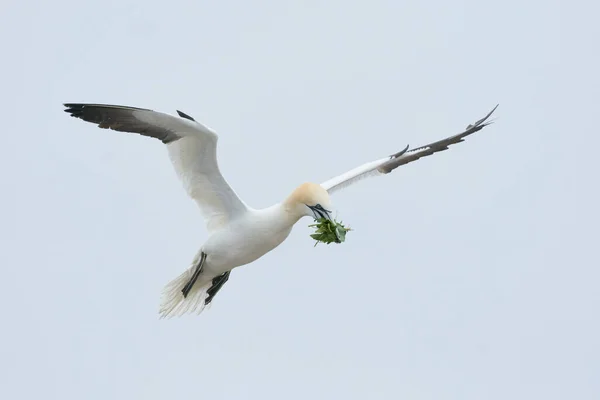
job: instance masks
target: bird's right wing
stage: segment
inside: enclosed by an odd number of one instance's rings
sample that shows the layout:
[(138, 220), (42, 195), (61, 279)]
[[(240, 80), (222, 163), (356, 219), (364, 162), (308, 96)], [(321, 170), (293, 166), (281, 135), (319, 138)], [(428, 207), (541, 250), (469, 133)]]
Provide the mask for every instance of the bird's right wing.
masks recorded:
[(472, 124), (468, 125), (465, 131), (455, 135), (439, 141), (412, 149), (408, 146), (402, 150), (390, 156), (379, 159), (362, 165), (326, 181), (321, 184), (330, 194), (348, 186), (360, 180), (370, 177), (389, 173), (400, 166), (441, 151), (447, 150), (450, 145), (464, 141), (464, 138), (482, 129), (492, 122), (486, 122), (499, 105), (496, 105), (486, 116)]
[(101, 128), (125, 132), (136, 133), (161, 140), (167, 147), (173, 165), (188, 194), (197, 202), (206, 221), (209, 231), (218, 228), (236, 216), (246, 211), (247, 207), (226, 181), (220, 172), (217, 160), (217, 134), (207, 127), (197, 122), (191, 117), (179, 111), (179, 117), (146, 109), (114, 105), (69, 103), (65, 104), (66, 110), (71, 116), (96, 124)]

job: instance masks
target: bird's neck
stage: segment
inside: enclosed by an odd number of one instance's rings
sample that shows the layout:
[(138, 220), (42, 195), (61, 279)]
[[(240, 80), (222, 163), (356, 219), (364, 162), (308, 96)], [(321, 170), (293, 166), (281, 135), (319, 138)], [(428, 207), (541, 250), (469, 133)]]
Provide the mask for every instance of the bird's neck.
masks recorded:
[[(284, 229), (293, 227), (304, 215), (298, 213), (297, 208), (292, 206), (288, 203), (282, 202), (273, 205), (267, 208), (254, 211), (263, 218), (270, 221), (279, 228)], [(277, 227), (273, 226), (274, 230)]]
[(287, 225), (292, 226), (298, 222), (298, 221), (304, 216), (297, 212), (297, 208), (293, 205), (287, 202), (283, 202), (275, 205), (271, 207), (274, 213)]

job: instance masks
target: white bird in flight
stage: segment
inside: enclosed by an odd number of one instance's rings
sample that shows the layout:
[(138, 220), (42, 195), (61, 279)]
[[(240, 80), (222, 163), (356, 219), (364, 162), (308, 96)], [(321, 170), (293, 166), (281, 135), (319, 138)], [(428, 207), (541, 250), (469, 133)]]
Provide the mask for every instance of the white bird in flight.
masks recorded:
[(395, 154), (367, 163), (320, 184), (310, 182), (301, 184), (283, 201), (264, 209), (255, 209), (247, 205), (230, 186), (220, 172), (217, 160), (217, 133), (177, 109), (179, 117), (146, 109), (116, 105), (67, 103), (65, 111), (74, 117), (96, 124), (101, 128), (136, 133), (161, 140), (166, 145), (173, 165), (189, 196), (196, 201), (205, 220), (209, 236), (195, 256), (190, 267), (164, 287), (159, 310), (160, 318), (176, 316), (194, 312), (200, 313), (228, 280), (232, 269), (251, 263), (277, 247), (287, 238), (296, 222), (303, 217), (332, 219), (332, 206), (330, 194), (363, 178), (389, 173), (400, 166), (446, 149), (450, 145), (464, 141), (465, 137), (478, 131), (491, 123), (487, 121), (497, 106), (483, 118), (468, 126), (463, 132), (439, 141), (412, 149), (408, 146)]

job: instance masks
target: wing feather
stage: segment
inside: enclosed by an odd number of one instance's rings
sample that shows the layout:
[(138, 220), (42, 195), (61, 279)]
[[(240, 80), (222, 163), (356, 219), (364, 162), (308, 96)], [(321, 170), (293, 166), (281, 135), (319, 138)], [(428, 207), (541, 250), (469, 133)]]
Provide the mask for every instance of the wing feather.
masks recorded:
[(345, 173), (330, 179), (321, 184), (330, 194), (349, 186), (365, 178), (381, 175), (389, 173), (398, 167), (435, 153), (447, 150), (450, 145), (463, 142), (465, 137), (470, 135), (482, 129), (492, 122), (486, 122), (499, 105), (496, 105), (487, 115), (474, 123), (467, 126), (464, 131), (460, 133), (430, 144), (411, 149), (408, 146), (403, 150), (390, 156), (364, 164)]
[(220, 172), (217, 159), (217, 149), (218, 135), (207, 127), (197, 122), (187, 114), (177, 111), (180, 117), (141, 108), (114, 105), (98, 104), (67, 103), (65, 111), (74, 117), (96, 124), (101, 128), (134, 133), (158, 139), (166, 145), (175, 170), (188, 194), (197, 202), (205, 219), (209, 230), (214, 230), (247, 210), (247, 207), (227, 182)]

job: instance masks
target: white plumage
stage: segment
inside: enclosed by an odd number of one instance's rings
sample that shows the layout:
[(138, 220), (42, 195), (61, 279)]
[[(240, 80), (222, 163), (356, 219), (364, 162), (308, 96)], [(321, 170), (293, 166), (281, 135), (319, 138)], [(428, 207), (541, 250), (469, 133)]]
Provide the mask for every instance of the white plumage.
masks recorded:
[(491, 122), (486, 122), (497, 106), (483, 118), (468, 127), (461, 133), (428, 145), (409, 150), (408, 146), (398, 153), (367, 163), (320, 184), (304, 183), (297, 188), (283, 201), (265, 209), (255, 209), (244, 203), (230, 186), (220, 172), (217, 160), (218, 134), (178, 110), (179, 117), (140, 108), (113, 105), (69, 103), (65, 111), (75, 117), (96, 124), (100, 127), (126, 132), (131, 132), (159, 139), (165, 144), (174, 167), (189, 196), (196, 201), (205, 220), (209, 236), (196, 255), (190, 267), (165, 286), (159, 310), (161, 317), (171, 317), (193, 312), (200, 313), (210, 302), (229, 278), (232, 269), (252, 262), (275, 248), (285, 240), (298, 220), (306, 215), (313, 218), (324, 217), (331, 219), (332, 209), (330, 194), (367, 177), (389, 173), (399, 166), (447, 149), (449, 145), (461, 142), (467, 136), (482, 129)]

